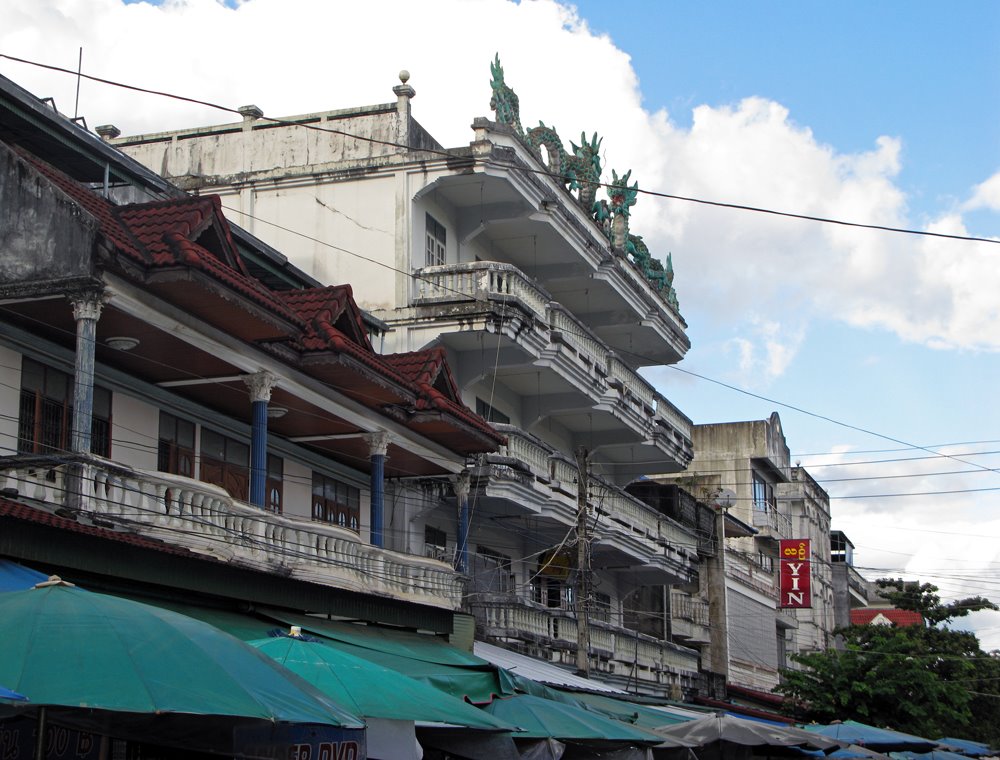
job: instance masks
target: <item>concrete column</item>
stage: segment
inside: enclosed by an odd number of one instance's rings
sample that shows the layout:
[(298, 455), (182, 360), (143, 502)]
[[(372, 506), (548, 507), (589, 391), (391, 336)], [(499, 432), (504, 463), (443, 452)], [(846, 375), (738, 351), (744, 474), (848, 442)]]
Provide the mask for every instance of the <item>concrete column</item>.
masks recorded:
[(249, 390), (252, 410), (251, 458), (249, 500), (252, 505), (264, 508), (266, 504), (267, 450), (267, 432), (268, 406), (272, 391), (276, 383), (276, 376), (264, 371), (245, 376), (243, 380)]
[(401, 84), (393, 87), (393, 91), (397, 98), (397, 131), (396, 142), (401, 145), (410, 146), (411, 99), (416, 95), (415, 89), (408, 84), (410, 76), (408, 70), (403, 70), (398, 73)]
[(384, 505), (384, 468), (390, 436), (385, 430), (364, 436), (369, 446), (371, 467), (370, 493), (370, 539), (373, 546), (384, 547), (383, 523)]
[(76, 324), (76, 345), (73, 390), (73, 409), (70, 446), (72, 453), (90, 453), (93, 412), (96, 337), (97, 323), (106, 299), (102, 293), (90, 292), (74, 296), (70, 299)]
[(470, 472), (466, 470), (457, 476), (454, 482), (454, 488), (458, 502), (457, 548), (455, 560), (455, 569), (459, 572), (465, 574), (469, 573), (468, 550), (470, 523), (469, 498), (471, 482)]
[(729, 669), (728, 624), (725, 559), (725, 524), (726, 508), (716, 507), (715, 528), (716, 550), (714, 555), (707, 558), (705, 562), (708, 575), (709, 622), (711, 634), (711, 646), (709, 662), (709, 670), (722, 676), (728, 681)]

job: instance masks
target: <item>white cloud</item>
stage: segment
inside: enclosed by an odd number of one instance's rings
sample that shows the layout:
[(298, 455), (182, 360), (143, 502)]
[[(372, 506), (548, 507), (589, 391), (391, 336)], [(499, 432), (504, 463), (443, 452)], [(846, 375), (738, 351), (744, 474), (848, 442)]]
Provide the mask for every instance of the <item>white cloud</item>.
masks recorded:
[(749, 320), (748, 330), (743, 336), (733, 338), (724, 345), (723, 351), (736, 353), (736, 371), (731, 379), (747, 388), (763, 388), (776, 378), (781, 376), (794, 358), (804, 337), (804, 331), (800, 328), (788, 328), (775, 321), (754, 317)]
[(973, 191), (972, 196), (963, 206), (964, 209), (969, 211), (981, 209), (988, 209), (996, 211), (1000, 211), (1000, 170), (997, 173), (975, 187)]
[[(724, 106), (696, 105), (690, 130), (677, 127), (665, 111), (644, 111), (641, 88), (628, 56), (605, 36), (594, 35), (573, 8), (553, 1), (445, 0), (330, 3), (319, 0), (246, 0), (231, 8), (214, 0), (170, 0), (161, 6), (115, 0), (0, 0), (5, 23), (0, 35), (0, 51), (76, 69), (78, 46), (83, 46), (84, 72), (235, 107), (254, 102), (270, 115), (286, 115), (391, 100), (398, 70), (409, 69), (416, 89), (415, 116), (447, 146), (468, 143), (472, 117), (489, 114), (489, 63), (499, 51), (509, 83), (519, 94), (524, 125), (554, 124), (567, 143), (584, 132), (604, 135), (605, 169), (632, 170), (641, 187), (673, 194), (891, 226), (908, 226), (905, 195), (896, 183), (902, 148), (899, 139), (873, 135), (872, 149), (853, 155), (821, 143), (779, 103), (755, 97)], [(1000, 270), (991, 264), (992, 251), (959, 242), (932, 241), (646, 197), (635, 207), (633, 231), (643, 235), (657, 256), (673, 251), (682, 310), (753, 333), (755, 315), (805, 326), (810, 320), (827, 319), (890, 330), (909, 341), (950, 348), (1000, 349), (1000, 318), (990, 302)], [(179, 101), (140, 95), (83, 81), (80, 108), (91, 125), (114, 122), (128, 134), (234, 120), (232, 115)], [(55, 95), (63, 112), (73, 110), (75, 79), (3, 60), (0, 70), (39, 95)], [(976, 187), (962, 211), (999, 205), (1000, 174)], [(936, 223), (961, 228), (960, 216)], [(768, 364), (779, 369), (782, 359), (775, 353)]]
[[(876, 454), (855, 454), (841, 448), (835, 453), (804, 462), (811, 475), (833, 495), (831, 506), (834, 527), (844, 531), (856, 546), (855, 564), (867, 578), (898, 577), (934, 583), (945, 601), (981, 594), (1000, 602), (1000, 589), (988, 581), (1000, 571), (1000, 519), (995, 514), (995, 500), (982, 490), (996, 488), (996, 480), (988, 469), (997, 467), (1000, 456), (981, 452), (982, 446), (951, 446), (940, 449), (941, 456), (917, 450)], [(985, 649), (1000, 648), (1000, 613), (984, 612), (956, 621), (955, 628), (977, 630)], [(975, 461), (979, 468), (965, 464)]]

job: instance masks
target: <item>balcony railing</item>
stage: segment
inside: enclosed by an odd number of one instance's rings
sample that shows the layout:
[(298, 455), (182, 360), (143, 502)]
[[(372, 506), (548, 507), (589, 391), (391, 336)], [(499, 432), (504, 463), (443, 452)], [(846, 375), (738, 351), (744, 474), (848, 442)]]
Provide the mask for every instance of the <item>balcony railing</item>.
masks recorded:
[[(572, 611), (548, 608), (521, 599), (512, 595), (502, 595), (495, 597), (481, 597), (471, 604), (481, 630), (489, 637), (521, 640), (528, 643), (541, 644), (553, 649), (566, 651), (575, 649), (578, 642), (578, 623)], [(676, 672), (698, 671), (699, 656), (697, 652), (609, 623), (594, 622), (589, 626), (590, 653), (621, 664), (619, 668), (638, 667), (654, 672), (672, 670)]]
[(868, 584), (865, 578), (852, 566), (847, 565), (847, 583), (850, 590), (854, 592), (862, 599), (866, 602), (870, 601), (868, 591)]
[(648, 431), (652, 436), (657, 420), (669, 430), (677, 431), (685, 439), (690, 439), (691, 421), (658, 393), (651, 385), (617, 355), (580, 320), (558, 303), (553, 302), (549, 294), (513, 265), (497, 262), (474, 262), (421, 268), (417, 274), (414, 299), (416, 305), (483, 300), (516, 301), (537, 318), (539, 329), (548, 329), (547, 342), (565, 344), (598, 382), (605, 384), (607, 394), (619, 388), (622, 401), (645, 424), (651, 425)]
[(420, 304), (485, 300), (516, 300), (541, 320), (546, 320), (546, 309), (551, 297), (531, 279), (527, 277), (515, 266), (497, 262), (475, 262), (469, 263), (428, 267), (421, 269), (417, 272), (415, 303)]
[(707, 628), (710, 624), (709, 619), (709, 605), (706, 601), (677, 590), (671, 590), (671, 617), (682, 619)]
[(224, 489), (185, 477), (136, 470), (94, 457), (77, 457), (74, 462), (12, 458), (0, 462), (0, 485), (18, 490), (20, 496), (54, 508), (67, 507), (143, 535), (267, 573), (278, 570), (315, 583), (413, 601), (456, 610), (462, 601), (461, 579), (448, 565), (433, 559), (397, 553), (364, 543), (356, 533), (338, 526), (269, 513), (230, 497)]
[(499, 451), (500, 455), (524, 463), (535, 477), (548, 481), (552, 478), (550, 459), (555, 450), (530, 434), (525, 433), (517, 426), (506, 424), (494, 424), (495, 428), (507, 437), (507, 442)]
[(766, 570), (753, 558), (741, 552), (727, 549), (725, 554), (726, 570), (727, 575), (739, 580), (748, 586), (771, 598), (777, 599), (777, 590), (773, 571)]
[(784, 539), (792, 538), (792, 526), (790, 517), (769, 506), (759, 510), (755, 504), (752, 517), (753, 527), (762, 528), (764, 533), (769, 534), (771, 538)]

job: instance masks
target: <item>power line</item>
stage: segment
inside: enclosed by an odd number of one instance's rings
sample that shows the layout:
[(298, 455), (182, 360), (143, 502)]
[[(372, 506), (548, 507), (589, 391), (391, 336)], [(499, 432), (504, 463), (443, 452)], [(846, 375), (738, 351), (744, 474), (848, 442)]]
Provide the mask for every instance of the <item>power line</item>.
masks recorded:
[[(716, 207), (757, 213), (825, 224), (926, 237), (940, 238), (968, 242), (1000, 244), (1000, 239), (958, 235), (906, 228), (848, 221), (834, 218), (802, 214), (754, 206), (717, 201), (638, 188), (638, 193), (660, 198)], [(20, 63), (88, 79), (106, 85), (203, 106), (240, 116), (240, 110), (213, 102), (125, 83), (82, 73), (61, 67), (7, 54), (0, 53), (0, 57)], [(341, 135), (357, 140), (410, 150), (409, 145), (356, 134), (321, 126), (262, 115), (260, 118), (275, 124), (298, 127)], [(562, 182), (564, 178), (547, 170), (535, 169), (519, 164), (489, 159), (461, 156), (466, 162), (517, 170), (546, 176)], [(451, 151), (422, 146), (421, 152), (452, 159), (459, 157)], [(608, 183), (585, 181), (584, 184), (610, 189), (614, 187)]]
[[(734, 391), (853, 430), (885, 439), (908, 447), (929, 450), (925, 447), (915, 446), (904, 441), (844, 422), (754, 393), (673, 365), (669, 365), (671, 369), (710, 382), (715, 383)], [(953, 237), (981, 242), (1000, 243), (1000, 240), (973, 238), (965, 238), (937, 233), (923, 233), (919, 231), (851, 223), (837, 220), (812, 217), (732, 204), (726, 204), (647, 191), (640, 191), (655, 195), (736, 208), (799, 218), (810, 218), (814, 220), (839, 224), (915, 234), (926, 234), (942, 237)], [(208, 101), (201, 100), (150, 89), (84, 74), (82, 76), (107, 85), (197, 104), (234, 114), (240, 114), (239, 110)], [(269, 117), (261, 117), (276, 124), (298, 127), (342, 135), (360, 140), (399, 148), (410, 149), (408, 145), (350, 133), (322, 126)], [(229, 210), (306, 238), (411, 277), (418, 276), (411, 272), (406, 272), (337, 246), (235, 209)], [(65, 68), (0, 53), (0, 57), (19, 62), (77, 76), (78, 73)], [(474, 159), (475, 162), (486, 163), (511, 169), (534, 171), (522, 166), (516, 166), (488, 159)], [(989, 468), (945, 454), (943, 455), (956, 461), (973, 467), (996, 472), (997, 468)], [(453, 159), (457, 156), (452, 152), (433, 149), (422, 151)], [(560, 181), (563, 179), (548, 172), (539, 172)], [(632, 352), (620, 351), (641, 358), (646, 358)]]

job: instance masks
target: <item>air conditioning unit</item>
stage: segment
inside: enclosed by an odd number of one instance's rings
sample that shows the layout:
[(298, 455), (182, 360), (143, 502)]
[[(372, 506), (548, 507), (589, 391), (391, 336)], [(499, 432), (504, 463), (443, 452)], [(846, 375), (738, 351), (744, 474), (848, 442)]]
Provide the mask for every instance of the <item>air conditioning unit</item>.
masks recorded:
[(438, 560), (444, 562), (450, 561), (449, 553), (446, 547), (432, 544), (425, 544), (424, 550), (426, 557)]

